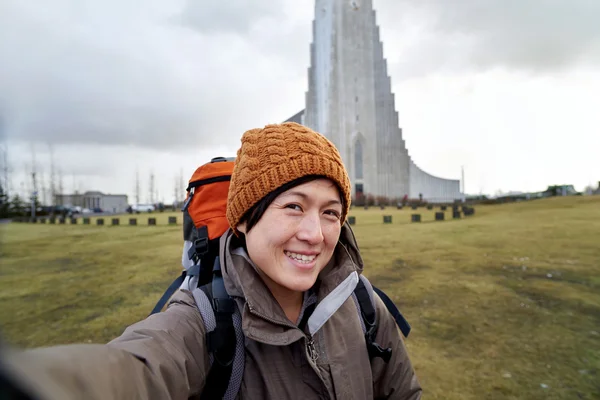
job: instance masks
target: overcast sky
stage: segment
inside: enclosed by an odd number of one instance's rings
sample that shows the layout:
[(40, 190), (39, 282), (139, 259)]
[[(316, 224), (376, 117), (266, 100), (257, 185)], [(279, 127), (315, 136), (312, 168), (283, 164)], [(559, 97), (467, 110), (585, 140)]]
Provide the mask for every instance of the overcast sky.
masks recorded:
[[(135, 171), (139, 171), (142, 201), (146, 201), (150, 173), (154, 172), (159, 199), (172, 202), (175, 183), (181, 170), (186, 181), (197, 166), (218, 155), (234, 156), (241, 135), (246, 129), (283, 121), (304, 107), (314, 2), (306, 0), (229, 0), (225, 2), (190, 0), (147, 0), (142, 4), (133, 0), (1, 0), (0, 5), (0, 141), (7, 150), (12, 189), (26, 191), (32, 187), (25, 174), (35, 165), (39, 179), (49, 185), (51, 147), (57, 172), (62, 173), (64, 192), (92, 190), (128, 194), (133, 203)], [(549, 184), (573, 183), (578, 190), (600, 180), (600, 28), (600, 2), (595, 0), (419, 0), (374, 0), (404, 138), (411, 155), (419, 167), (436, 176), (458, 179), (464, 164), (467, 193), (542, 190)]]

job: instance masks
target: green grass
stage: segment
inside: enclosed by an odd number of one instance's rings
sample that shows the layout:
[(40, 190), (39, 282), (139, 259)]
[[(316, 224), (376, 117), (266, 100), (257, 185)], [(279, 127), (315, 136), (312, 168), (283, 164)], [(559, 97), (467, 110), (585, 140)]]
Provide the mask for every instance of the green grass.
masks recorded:
[[(356, 216), (355, 232), (366, 264), (365, 274), (395, 300), (414, 329), (406, 341), (412, 360), (428, 399), (600, 399), (600, 196), (592, 197), (558, 198), (506, 205), (477, 207), (475, 216), (451, 221), (451, 211), (446, 212), (446, 222), (433, 222), (433, 211), (420, 209), (424, 223), (410, 224), (411, 210), (352, 209), (350, 215)], [(114, 227), (13, 224), (0, 227), (2, 238), (0, 269), (0, 331), (12, 344), (27, 347), (77, 342), (105, 342), (120, 334), (126, 325), (145, 317), (168, 284), (179, 273), (182, 239), (181, 226), (165, 226), (167, 214), (163, 226)], [(393, 224), (382, 224), (382, 215), (393, 215)]]

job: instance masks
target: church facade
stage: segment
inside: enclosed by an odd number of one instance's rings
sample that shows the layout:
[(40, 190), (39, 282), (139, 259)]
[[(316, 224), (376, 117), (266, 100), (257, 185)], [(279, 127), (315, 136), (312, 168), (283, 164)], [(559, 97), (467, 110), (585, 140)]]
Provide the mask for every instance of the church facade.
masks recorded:
[(400, 199), (406, 195), (412, 198), (422, 198), (431, 202), (446, 202), (461, 198), (460, 180), (444, 179), (431, 175), (419, 168), (409, 155), (400, 127), (386, 62), (371, 0), (316, 0), (311, 49), (311, 65), (308, 72), (309, 86), (306, 96), (306, 108), (287, 120), (301, 123), (323, 134), (334, 143), (339, 150), (349, 173), (353, 188), (353, 198), (360, 194)]

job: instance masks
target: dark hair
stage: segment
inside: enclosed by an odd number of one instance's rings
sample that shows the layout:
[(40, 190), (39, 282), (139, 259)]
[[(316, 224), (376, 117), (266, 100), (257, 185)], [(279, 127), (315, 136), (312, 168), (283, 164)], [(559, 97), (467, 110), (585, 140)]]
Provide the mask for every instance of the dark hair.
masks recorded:
[[(259, 221), (270, 204), (282, 193), (296, 186), (318, 179), (331, 179), (327, 177), (319, 175), (307, 175), (284, 184), (266, 195), (247, 211), (240, 220), (240, 223), (246, 222), (246, 232), (249, 232)], [(340, 194), (340, 198), (342, 202), (342, 207), (344, 207), (344, 198)], [(337, 191), (341, 193), (336, 183)]]

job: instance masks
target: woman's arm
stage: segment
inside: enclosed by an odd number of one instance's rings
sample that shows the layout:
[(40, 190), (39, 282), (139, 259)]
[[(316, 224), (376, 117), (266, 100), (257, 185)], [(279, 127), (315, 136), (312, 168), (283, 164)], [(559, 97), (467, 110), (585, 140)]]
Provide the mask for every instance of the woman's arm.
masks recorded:
[(149, 317), (127, 328), (121, 336), (105, 345), (68, 345), (13, 352), (5, 360), (5, 364), (15, 380), (37, 393), (40, 399), (133, 399), (137, 398), (152, 399), (184, 399), (201, 392), (209, 369), (209, 361), (204, 339), (205, 335), (204, 326), (191, 294), (186, 291), (179, 291), (174, 297), (166, 311)]

